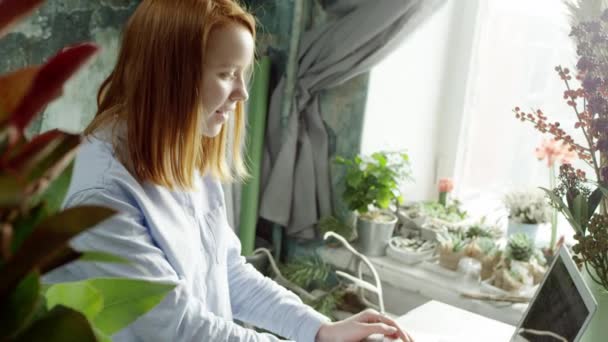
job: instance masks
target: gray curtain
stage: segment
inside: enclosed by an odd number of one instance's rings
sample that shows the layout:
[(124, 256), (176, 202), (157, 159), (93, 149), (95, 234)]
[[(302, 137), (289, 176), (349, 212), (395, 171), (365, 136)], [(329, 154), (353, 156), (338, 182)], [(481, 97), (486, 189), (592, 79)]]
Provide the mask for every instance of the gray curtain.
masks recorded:
[(328, 140), (319, 106), (319, 95), (321, 91), (338, 85), (360, 74), (368, 71), (390, 53), (432, 13), (446, 0), (370, 0), (362, 1), (333, 1), (328, 9), (339, 14), (338, 18), (304, 33), (301, 38), (298, 56), (298, 67), (293, 104), (285, 127), (281, 127), (281, 104), (284, 99), (285, 77), (281, 79), (271, 98), (267, 124), (262, 186), (263, 190), (260, 206), (260, 216), (286, 227), (287, 234), (307, 238), (314, 237), (313, 226), (321, 217), (332, 214), (331, 187), (329, 172)]

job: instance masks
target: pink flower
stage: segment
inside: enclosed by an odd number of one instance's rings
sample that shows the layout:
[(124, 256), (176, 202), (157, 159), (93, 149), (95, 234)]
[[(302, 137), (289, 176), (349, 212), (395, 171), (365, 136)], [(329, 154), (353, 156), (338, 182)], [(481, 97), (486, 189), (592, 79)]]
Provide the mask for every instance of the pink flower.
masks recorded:
[(454, 186), (453, 183), (452, 179), (448, 178), (441, 178), (443, 179), (439, 179), (439, 181), (438, 188), (440, 193), (445, 192), (450, 192), (452, 191)]
[(542, 160), (546, 158), (548, 167), (552, 167), (557, 160), (562, 164), (567, 163), (571, 163), (577, 156), (575, 151), (571, 150), (569, 146), (560, 141), (553, 139), (548, 140), (544, 139), (540, 147), (536, 148), (535, 153), (538, 160)]

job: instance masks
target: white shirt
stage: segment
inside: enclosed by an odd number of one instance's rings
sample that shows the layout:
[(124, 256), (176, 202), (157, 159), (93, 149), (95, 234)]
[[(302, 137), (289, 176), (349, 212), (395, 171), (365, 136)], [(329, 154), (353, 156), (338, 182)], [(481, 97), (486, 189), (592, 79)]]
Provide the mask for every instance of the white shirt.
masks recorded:
[(262, 334), (233, 323), (234, 318), (297, 341), (313, 341), (320, 326), (329, 319), (302, 303), (298, 297), (258, 272), (240, 255), (241, 245), (227, 221), (224, 198), (221, 185), (210, 177), (196, 178), (196, 191), (171, 191), (164, 187), (149, 183), (139, 184), (117, 159), (109, 142), (95, 138), (87, 138), (77, 154), (71, 182), (65, 202), (66, 207), (89, 204), (105, 206), (118, 210), (119, 214), (75, 238), (71, 243), (74, 249), (85, 251), (101, 251), (129, 259), (131, 264), (75, 262), (62, 267), (44, 277), (46, 282), (75, 281), (95, 277), (124, 277), (176, 284), (176, 288), (166, 296), (160, 304), (112, 337), (116, 341), (276, 341), (275, 336)]

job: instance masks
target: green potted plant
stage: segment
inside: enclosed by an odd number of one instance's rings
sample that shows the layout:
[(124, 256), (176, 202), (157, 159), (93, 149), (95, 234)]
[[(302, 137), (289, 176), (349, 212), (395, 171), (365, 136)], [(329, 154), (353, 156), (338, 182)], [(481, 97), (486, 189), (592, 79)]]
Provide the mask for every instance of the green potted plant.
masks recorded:
[(356, 229), (358, 238), (357, 243), (362, 253), (372, 256), (380, 256), (385, 254), (385, 250), (389, 240), (393, 233), (397, 219), (397, 215), (391, 211), (396, 210), (403, 201), (399, 186), (406, 180), (412, 179), (408, 153), (402, 152), (378, 152), (368, 156), (356, 156), (350, 159), (337, 157), (336, 162), (346, 168), (346, 185), (342, 197), (347, 206), (356, 216)]

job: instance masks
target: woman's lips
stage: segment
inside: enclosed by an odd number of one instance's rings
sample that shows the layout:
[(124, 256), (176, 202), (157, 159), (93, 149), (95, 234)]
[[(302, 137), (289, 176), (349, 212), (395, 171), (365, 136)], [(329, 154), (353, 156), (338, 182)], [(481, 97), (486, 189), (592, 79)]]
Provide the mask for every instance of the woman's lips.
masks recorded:
[(228, 112), (224, 111), (216, 111), (214, 114), (214, 118), (215, 118), (218, 120), (223, 122), (227, 121), (228, 117)]

